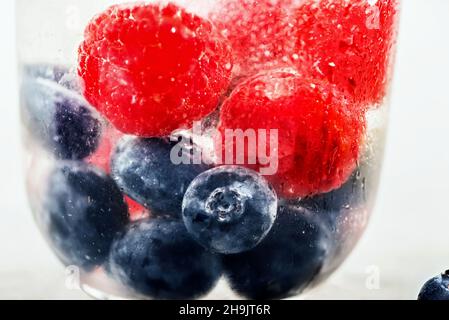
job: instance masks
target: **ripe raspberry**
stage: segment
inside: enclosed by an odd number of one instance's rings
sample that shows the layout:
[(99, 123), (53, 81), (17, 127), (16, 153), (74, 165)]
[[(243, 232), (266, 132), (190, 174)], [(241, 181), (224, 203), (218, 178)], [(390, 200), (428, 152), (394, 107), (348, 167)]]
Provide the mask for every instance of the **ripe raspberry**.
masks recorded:
[(313, 65), (312, 71), (314, 76), (326, 79), (351, 95), (358, 102), (365, 106), (381, 103), (386, 94), (392, 59), (392, 51), (395, 41), (398, 12), (398, 0), (379, 0), (372, 6), (368, 0), (315, 0), (307, 1), (297, 9), (297, 45), (295, 51), (298, 58), (298, 64), (304, 64)]
[(125, 196), (125, 202), (127, 203), (128, 207), (129, 214), (131, 221), (135, 221), (140, 220), (146, 218), (150, 216), (149, 210), (137, 202), (127, 196)]
[[(235, 152), (235, 143), (229, 146), (225, 145), (225, 129), (257, 130), (262, 129), (268, 130), (278, 129), (279, 139), (278, 155), (279, 169), (276, 175), (266, 176), (280, 196), (288, 198), (304, 197), (327, 192), (340, 187), (349, 177), (355, 168), (365, 130), (365, 119), (361, 110), (351, 106), (335, 86), (324, 81), (308, 79), (289, 69), (279, 69), (272, 72), (255, 76), (240, 84), (223, 104), (220, 117), (219, 130), (222, 134), (222, 149), (218, 150), (224, 160), (224, 151), (229, 152), (231, 147)], [(246, 164), (250, 156), (254, 158), (260, 149), (249, 149), (246, 141), (244, 160)], [(244, 164), (256, 170), (266, 166), (259, 162), (254, 166)]]
[[(118, 142), (124, 135), (108, 124), (103, 130), (103, 135), (100, 142), (99, 146), (95, 153), (85, 160), (86, 162), (101, 169), (108, 174), (112, 173), (111, 172), (111, 156), (114, 149)], [(132, 221), (140, 219), (149, 215), (149, 210), (144, 207), (135, 201), (125, 195), (124, 198), (128, 206), (128, 210), (130, 217)]]
[(295, 18), (293, 8), (294, 0), (224, 0), (219, 2), (210, 15), (212, 21), (216, 23), (223, 36), (227, 38), (231, 44), (234, 55), (234, 60), (236, 65), (234, 69), (236, 76), (245, 76), (254, 74), (261, 70), (280, 66), (290, 61), (296, 43), (294, 39), (295, 33)]
[(392, 49), (395, 43), (396, 25), (398, 14), (398, 0), (378, 0), (373, 6), (369, 0), (309, 0), (305, 1), (291, 0), (223, 0), (210, 16), (218, 25), (222, 33), (230, 42), (234, 51), (236, 67), (234, 69), (237, 76), (247, 76), (270, 68), (289, 65), (335, 84), (350, 97), (363, 106), (380, 103), (386, 94), (392, 59)]
[(144, 4), (114, 5), (93, 19), (85, 30), (85, 38), (79, 49), (79, 74), (84, 82), (84, 94), (88, 101), (92, 104), (122, 132), (146, 137), (168, 135), (174, 130), (188, 126), (193, 121), (201, 119), (215, 109), (220, 98), (229, 85), (232, 66), (231, 55), (229, 46), (208, 21), (189, 13), (173, 4), (164, 5)]

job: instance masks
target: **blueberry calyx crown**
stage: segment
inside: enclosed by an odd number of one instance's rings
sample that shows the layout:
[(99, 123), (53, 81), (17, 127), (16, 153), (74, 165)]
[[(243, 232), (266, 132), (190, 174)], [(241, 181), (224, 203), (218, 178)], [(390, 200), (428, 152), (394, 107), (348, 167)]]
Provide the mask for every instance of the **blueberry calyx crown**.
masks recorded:
[(225, 223), (230, 223), (239, 219), (240, 216), (244, 213), (245, 209), (245, 204), (246, 200), (244, 199), (239, 191), (231, 187), (221, 187), (214, 190), (208, 198), (205, 205), (206, 212), (216, 217), (218, 222)]

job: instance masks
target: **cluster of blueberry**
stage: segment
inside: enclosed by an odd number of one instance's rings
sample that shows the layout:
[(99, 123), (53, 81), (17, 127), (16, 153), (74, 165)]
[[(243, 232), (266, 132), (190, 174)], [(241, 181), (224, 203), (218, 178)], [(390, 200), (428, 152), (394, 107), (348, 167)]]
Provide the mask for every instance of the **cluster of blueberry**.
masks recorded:
[[(338, 230), (349, 214), (348, 207), (362, 206), (366, 192), (363, 177), (356, 172), (344, 186), (330, 193), (305, 199), (298, 204), (290, 200), (278, 201), (274, 191), (264, 179), (252, 170), (229, 166), (214, 168), (204, 165), (174, 165), (170, 160), (170, 152), (174, 142), (160, 138), (139, 138), (127, 136), (121, 139), (111, 156), (111, 174), (85, 161), (98, 147), (101, 136), (102, 121), (80, 95), (65, 80), (70, 73), (61, 68), (32, 66), (26, 69), (23, 86), (23, 112), (27, 128), (37, 134), (36, 139), (59, 160), (49, 179), (43, 206), (48, 231), (52, 245), (65, 263), (77, 265), (88, 271), (102, 265), (112, 275), (142, 295), (159, 298), (191, 298), (209, 292), (221, 275), (226, 275), (234, 289), (242, 295), (253, 298), (279, 298), (301, 291), (314, 279), (331, 260), (337, 246)], [(151, 211), (151, 217), (131, 222), (124, 193)]]

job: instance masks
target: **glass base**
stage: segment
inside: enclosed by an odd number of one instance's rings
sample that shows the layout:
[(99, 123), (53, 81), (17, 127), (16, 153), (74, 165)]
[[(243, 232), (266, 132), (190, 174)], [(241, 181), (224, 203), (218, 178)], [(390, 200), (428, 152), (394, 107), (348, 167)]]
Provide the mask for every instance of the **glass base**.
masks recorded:
[[(80, 280), (80, 289), (88, 296), (97, 300), (133, 300), (135, 299), (152, 300), (147, 297), (139, 297), (136, 293), (131, 291), (110, 278), (108, 276), (103, 270), (99, 270), (81, 275)], [(218, 282), (213, 290), (211, 290), (208, 294), (198, 298), (200, 300), (240, 300), (244, 298), (235, 294), (224, 277), (222, 277)]]

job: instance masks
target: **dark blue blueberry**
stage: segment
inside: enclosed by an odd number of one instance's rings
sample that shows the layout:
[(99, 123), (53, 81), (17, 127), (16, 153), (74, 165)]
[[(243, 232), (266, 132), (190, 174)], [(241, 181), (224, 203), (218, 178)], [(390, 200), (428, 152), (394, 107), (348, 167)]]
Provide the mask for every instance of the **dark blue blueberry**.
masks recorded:
[(364, 163), (356, 169), (347, 182), (338, 189), (328, 193), (307, 198), (297, 201), (293, 204), (315, 213), (322, 223), (330, 231), (333, 241), (332, 249), (324, 266), (320, 278), (325, 278), (339, 267), (353, 249), (366, 227), (371, 209), (374, 202), (377, 188), (377, 171), (370, 165)]
[(55, 248), (60, 258), (67, 264), (73, 264), (88, 269), (101, 264), (106, 260), (114, 237), (123, 230), (128, 222), (128, 210), (121, 193), (112, 178), (92, 167), (80, 162), (63, 162), (49, 175), (48, 188), (43, 206), (43, 223), (48, 232), (52, 244)]
[(174, 147), (180, 145), (167, 139), (152, 138), (148, 139), (132, 138), (127, 137), (120, 142), (113, 155), (112, 160), (112, 174), (117, 183), (124, 192), (133, 199), (151, 210), (153, 214), (160, 215), (169, 215), (180, 218), (181, 217), (182, 201), (187, 188), (194, 178), (209, 168), (205, 165), (183, 164), (176, 164), (172, 161), (171, 154)]
[(188, 188), (183, 201), (183, 219), (188, 230), (195, 240), (208, 249), (215, 252), (225, 254), (233, 254), (243, 252), (254, 248), (261, 242), (271, 229), (275, 220), (277, 212), (277, 198), (274, 192), (263, 178), (255, 172), (245, 168), (233, 166), (225, 166), (212, 169), (199, 175)]
[(418, 296), (418, 300), (430, 300), (449, 301), (449, 270), (444, 273), (438, 276), (433, 278), (425, 283)]
[(322, 225), (316, 214), (306, 209), (292, 206), (281, 206), (274, 226), (266, 238), (253, 250), (240, 254), (224, 256), (223, 260), (225, 271), (232, 287), (236, 292), (248, 298), (255, 299), (275, 299), (284, 298), (301, 293), (316, 277), (320, 272), (326, 259), (331, 246), (331, 240), (328, 229)]
[(202, 296), (212, 289), (221, 275), (221, 263), (219, 257), (207, 251), (191, 239), (182, 222), (168, 218), (153, 218), (155, 219), (142, 220), (132, 224), (126, 232), (114, 242), (111, 251), (109, 267), (113, 276), (138, 294), (151, 298), (160, 299), (190, 299)]
[(55, 80), (64, 81), (59, 74), (45, 74), (42, 76), (26, 76), (23, 80), (21, 92), (22, 100), (22, 112), (24, 121), (30, 132), (37, 139), (58, 158), (68, 160), (81, 160), (93, 153), (98, 146), (101, 133), (101, 121), (93, 111), (86, 101), (75, 91), (69, 89)]
[(366, 172), (362, 172), (360, 168), (356, 169), (347, 182), (337, 189), (328, 193), (302, 199), (296, 203), (313, 209), (314, 208), (320, 211), (340, 211), (341, 209), (356, 208), (365, 204), (369, 195), (367, 188), (367, 178)]

